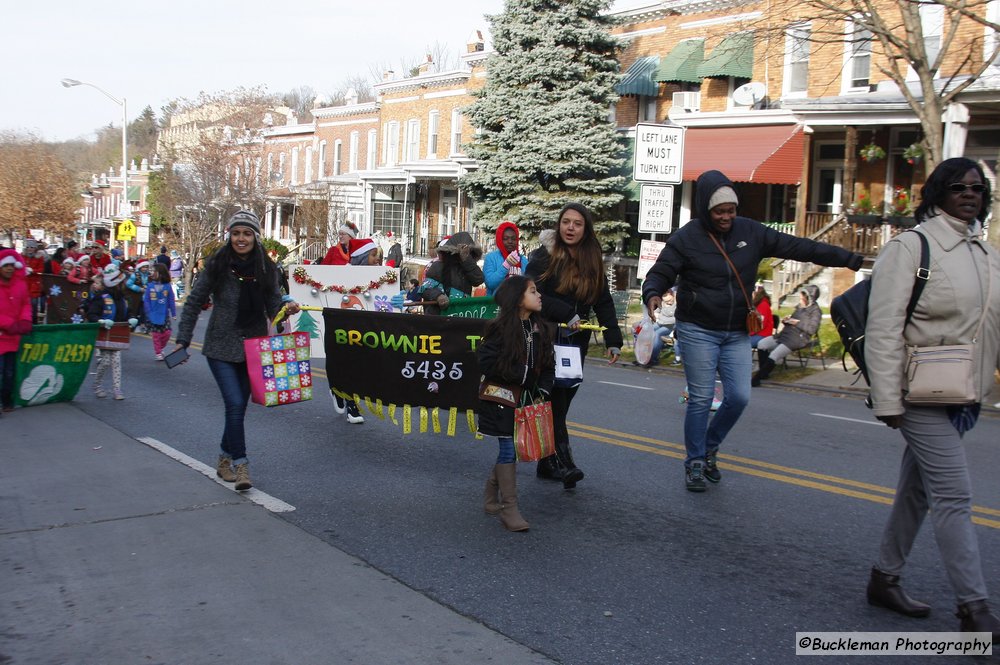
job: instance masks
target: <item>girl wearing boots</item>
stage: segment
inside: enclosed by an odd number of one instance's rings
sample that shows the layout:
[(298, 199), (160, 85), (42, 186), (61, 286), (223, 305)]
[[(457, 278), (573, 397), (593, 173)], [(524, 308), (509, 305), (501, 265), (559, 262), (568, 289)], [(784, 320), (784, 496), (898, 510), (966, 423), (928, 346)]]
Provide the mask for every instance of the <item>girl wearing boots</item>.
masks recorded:
[[(90, 322), (129, 322), (134, 329), (135, 319), (129, 319), (123, 284), (126, 275), (116, 266), (111, 264), (102, 271), (100, 279), (94, 278), (92, 292), (87, 303), (86, 319)], [(103, 379), (107, 372), (111, 370), (113, 395), (115, 400), (125, 400), (122, 390), (121, 348), (100, 348), (101, 342), (97, 341), (99, 353), (96, 364), (96, 374), (94, 382), (94, 391), (97, 398), (107, 397), (107, 392), (103, 387)]]
[(153, 267), (152, 274), (146, 286), (143, 301), (147, 325), (151, 333), (156, 360), (160, 361), (164, 360), (163, 351), (169, 341), (171, 333), (171, 319), (176, 316), (176, 306), (169, 272), (166, 266), (157, 262)]
[[(533, 281), (521, 275), (508, 276), (500, 285), (494, 296), (499, 308), (498, 316), (489, 323), (478, 351), (478, 359), (483, 380), (503, 386), (520, 387), (529, 395), (541, 394), (547, 397), (551, 391), (554, 379), (553, 331), (551, 326), (540, 317), (542, 299)], [(499, 438), (499, 455), (487, 481), (484, 496), (484, 510), (491, 515), (499, 515), (505, 528), (511, 531), (527, 531), (530, 525), (520, 515), (517, 505), (515, 450), (514, 445), (514, 408), (481, 399), (478, 411), (480, 433)]]
[[(540, 237), (542, 246), (530, 255), (525, 275), (535, 281), (542, 296), (542, 314), (547, 320), (566, 324), (571, 333), (570, 343), (579, 347), (585, 359), (591, 333), (578, 331), (580, 321), (589, 317), (593, 308), (600, 324), (606, 328), (603, 334), (610, 364), (617, 362), (623, 340), (604, 270), (602, 249), (594, 231), (593, 215), (588, 208), (578, 203), (569, 203), (560, 211), (555, 232), (543, 231)], [(536, 471), (537, 477), (562, 481), (564, 489), (572, 489), (585, 475), (575, 464), (571, 453), (566, 422), (569, 407), (578, 387), (568, 388), (554, 387), (552, 393), (553, 418), (557, 454), (539, 461)]]
[[(247, 338), (267, 336), (269, 319), (275, 316), (282, 306), (279, 270), (261, 245), (259, 217), (251, 211), (239, 211), (228, 219), (224, 244), (208, 260), (205, 270), (194, 284), (182, 310), (175, 350), (188, 347), (191, 343), (196, 322), (209, 298), (213, 304), (210, 318), (204, 337), (202, 352), (219, 387), (224, 404), (224, 427), (216, 473), (224, 482), (233, 482), (237, 491), (249, 490), (252, 486), (247, 459), (244, 419), (251, 392), (243, 341)], [(286, 307), (289, 315), (299, 312), (298, 303), (289, 300)]]

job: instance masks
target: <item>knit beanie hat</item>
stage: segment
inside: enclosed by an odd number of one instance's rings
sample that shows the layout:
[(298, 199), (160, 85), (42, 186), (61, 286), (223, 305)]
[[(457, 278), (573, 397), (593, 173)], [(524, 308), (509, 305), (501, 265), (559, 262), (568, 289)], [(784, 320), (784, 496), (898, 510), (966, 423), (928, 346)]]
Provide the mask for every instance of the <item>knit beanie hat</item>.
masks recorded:
[(113, 287), (115, 286), (125, 279), (125, 275), (115, 264), (110, 264), (104, 268), (103, 273), (104, 284), (109, 287)]
[(733, 188), (728, 186), (722, 186), (715, 191), (710, 198), (708, 204), (709, 211), (719, 205), (730, 203), (734, 204), (738, 204), (738, 198)]
[(241, 210), (232, 215), (228, 221), (226, 229), (228, 234), (234, 227), (241, 226), (249, 228), (258, 236), (260, 235), (260, 221), (256, 214), (250, 211)]
[(345, 233), (353, 239), (357, 238), (358, 230), (357, 226), (352, 223), (348, 221), (341, 225), (338, 229), (338, 233)]

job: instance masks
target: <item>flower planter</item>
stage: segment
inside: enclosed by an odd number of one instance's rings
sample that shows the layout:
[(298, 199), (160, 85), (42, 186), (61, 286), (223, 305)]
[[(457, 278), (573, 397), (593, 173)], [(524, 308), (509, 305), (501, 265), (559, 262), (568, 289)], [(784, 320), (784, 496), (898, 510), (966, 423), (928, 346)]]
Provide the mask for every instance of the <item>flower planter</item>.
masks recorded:
[(915, 218), (911, 216), (890, 216), (887, 220), (890, 225), (906, 228), (914, 227), (916, 224)]
[(873, 226), (881, 224), (882, 220), (881, 216), (872, 214), (849, 214), (847, 217), (848, 222), (857, 225)]

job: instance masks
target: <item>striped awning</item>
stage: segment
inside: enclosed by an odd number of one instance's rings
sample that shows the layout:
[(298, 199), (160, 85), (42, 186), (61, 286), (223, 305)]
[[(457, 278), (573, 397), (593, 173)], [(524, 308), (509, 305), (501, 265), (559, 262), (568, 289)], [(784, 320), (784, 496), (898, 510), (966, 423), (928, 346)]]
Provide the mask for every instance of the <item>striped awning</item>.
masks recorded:
[(616, 86), (616, 92), (622, 96), (632, 95), (637, 96), (656, 97), (658, 93), (658, 84), (653, 80), (652, 75), (660, 60), (659, 56), (647, 56), (638, 59), (630, 65)]
[(698, 76), (697, 70), (704, 60), (704, 38), (693, 38), (680, 41), (669, 54), (661, 59), (657, 68), (653, 75), (653, 80), (657, 82), (675, 82), (700, 83), (702, 78)]
[(712, 52), (697, 69), (698, 78), (723, 78), (732, 77), (746, 79), (751, 79), (753, 70), (753, 33), (745, 32), (726, 36), (715, 48)]

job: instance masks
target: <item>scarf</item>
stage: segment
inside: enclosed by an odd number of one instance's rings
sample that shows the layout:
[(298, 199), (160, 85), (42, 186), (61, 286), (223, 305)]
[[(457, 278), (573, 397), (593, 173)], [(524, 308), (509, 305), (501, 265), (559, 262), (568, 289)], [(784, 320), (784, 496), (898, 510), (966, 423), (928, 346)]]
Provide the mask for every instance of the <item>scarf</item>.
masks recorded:
[(254, 261), (252, 256), (245, 259), (233, 259), (230, 264), (233, 276), (240, 282), (240, 290), (235, 323), (240, 330), (250, 330), (259, 324), (265, 311), (265, 305), (261, 285), (257, 282), (254, 272)]

